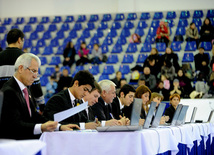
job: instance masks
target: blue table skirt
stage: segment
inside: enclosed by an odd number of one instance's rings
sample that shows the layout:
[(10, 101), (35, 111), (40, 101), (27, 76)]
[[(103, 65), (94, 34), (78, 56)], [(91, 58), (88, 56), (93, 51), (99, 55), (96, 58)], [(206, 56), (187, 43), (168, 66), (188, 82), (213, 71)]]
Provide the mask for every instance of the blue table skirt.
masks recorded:
[[(206, 143), (206, 150), (204, 144), (204, 140), (202, 136), (202, 141), (201, 139), (200, 144), (201, 145), (197, 146), (197, 141), (194, 141), (194, 145), (192, 149), (191, 148), (191, 152), (190, 149), (184, 144), (180, 144), (180, 142), (178, 146), (179, 150), (180, 151), (176, 154), (178, 155), (186, 155), (188, 150), (188, 154), (191, 155), (214, 155), (214, 138), (213, 136), (212, 144), (210, 144), (210, 140), (211, 136), (210, 134), (209, 137)], [(157, 155), (171, 155), (171, 151), (167, 151), (167, 152), (160, 154)]]

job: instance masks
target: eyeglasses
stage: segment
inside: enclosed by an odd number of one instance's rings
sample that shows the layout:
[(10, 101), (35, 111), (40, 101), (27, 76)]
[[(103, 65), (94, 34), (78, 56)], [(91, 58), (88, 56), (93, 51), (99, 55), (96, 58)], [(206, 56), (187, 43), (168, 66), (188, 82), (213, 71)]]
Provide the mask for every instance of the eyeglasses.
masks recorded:
[(39, 75), (38, 71), (37, 71), (33, 69), (33, 70), (27, 67), (28, 70), (32, 73), (37, 76), (39, 76)]

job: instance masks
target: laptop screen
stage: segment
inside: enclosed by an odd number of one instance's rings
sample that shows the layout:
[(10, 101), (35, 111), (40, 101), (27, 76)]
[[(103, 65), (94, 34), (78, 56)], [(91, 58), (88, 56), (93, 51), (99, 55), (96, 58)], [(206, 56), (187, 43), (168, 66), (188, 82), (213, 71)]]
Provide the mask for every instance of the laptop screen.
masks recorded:
[(154, 119), (152, 123), (152, 127), (154, 128), (158, 127), (158, 126), (160, 123), (161, 118), (165, 109), (166, 105), (165, 103), (160, 103), (156, 112), (155, 115)]
[(148, 113), (145, 120), (143, 128), (146, 129), (148, 129), (150, 126), (151, 121), (156, 107), (156, 102), (151, 102)]
[(135, 98), (133, 103), (132, 110), (131, 114), (130, 125), (134, 126), (138, 125), (137, 126), (139, 125), (139, 121), (142, 107), (142, 99), (136, 98)]
[(179, 104), (176, 109), (175, 114), (174, 112), (173, 118), (171, 124), (173, 126), (175, 126), (177, 120), (180, 113), (181, 107), (182, 109), (182, 104)]
[(185, 105), (183, 105), (178, 117), (177, 122), (176, 120), (176, 125), (180, 125), (184, 123), (184, 120), (189, 106)]

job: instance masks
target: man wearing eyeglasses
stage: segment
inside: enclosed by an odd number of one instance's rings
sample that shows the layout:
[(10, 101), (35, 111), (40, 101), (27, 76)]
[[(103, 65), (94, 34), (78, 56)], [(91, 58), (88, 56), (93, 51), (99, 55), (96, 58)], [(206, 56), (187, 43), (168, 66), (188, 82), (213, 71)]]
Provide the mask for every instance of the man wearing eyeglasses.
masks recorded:
[(31, 96), (31, 94), (27, 87), (32, 85), (34, 81), (38, 74), (38, 69), (41, 64), (41, 62), (39, 58), (33, 54), (29, 53), (26, 53), (19, 56), (15, 63), (15, 72), (14, 76), (9, 79), (3, 86), (1, 90), (4, 94), (2, 110), (0, 129), (0, 138), (15, 139), (30, 139), (39, 138), (40, 134), (45, 131), (64, 130), (72, 130), (73, 127), (79, 129), (78, 125), (71, 124), (65, 125), (61, 125), (54, 121), (49, 121), (44, 117), (37, 113), (34, 105), (34, 101)]
[[(24, 53), (22, 50), (24, 43), (24, 35), (22, 31), (18, 29), (13, 29), (9, 31), (7, 35), (7, 40), (8, 46), (4, 51), (0, 52), (0, 89), (2, 88), (3, 84), (7, 81), (13, 76), (14, 72), (14, 65), (17, 58)], [(39, 105), (40, 111), (43, 111), (44, 107), (44, 98), (39, 80), (39, 77), (37, 77), (32, 85), (30, 89), (38, 105)]]

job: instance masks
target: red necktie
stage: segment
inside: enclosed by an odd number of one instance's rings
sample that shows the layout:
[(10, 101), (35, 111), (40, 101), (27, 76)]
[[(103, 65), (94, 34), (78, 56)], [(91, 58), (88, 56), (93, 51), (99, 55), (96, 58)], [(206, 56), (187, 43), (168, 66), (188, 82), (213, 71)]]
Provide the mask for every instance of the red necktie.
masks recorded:
[(27, 105), (30, 116), (31, 116), (31, 112), (29, 100), (29, 96), (28, 93), (27, 88), (24, 88), (23, 90), (25, 98)]

